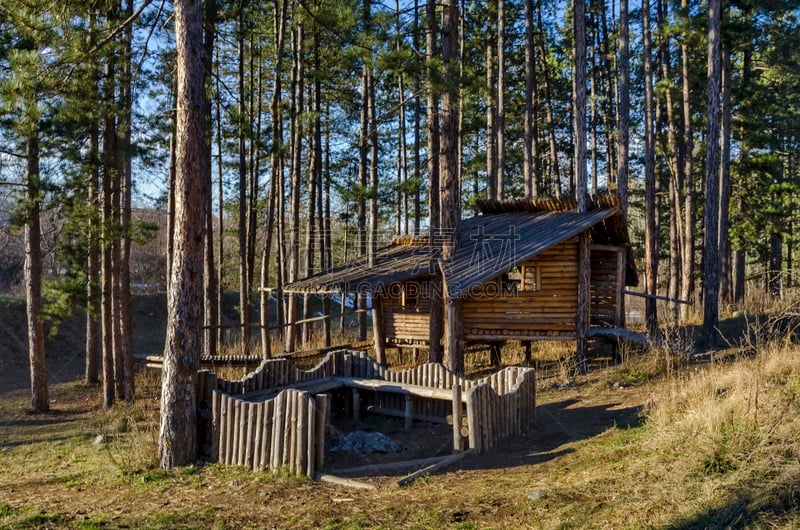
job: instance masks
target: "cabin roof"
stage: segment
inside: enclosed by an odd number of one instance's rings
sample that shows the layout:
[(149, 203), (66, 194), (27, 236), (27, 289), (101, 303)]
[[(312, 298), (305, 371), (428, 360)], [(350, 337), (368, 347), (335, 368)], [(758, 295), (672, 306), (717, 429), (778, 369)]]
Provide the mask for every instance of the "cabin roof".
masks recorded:
[(477, 201), (481, 214), (461, 221), (458, 228), (459, 244), (453, 257), (445, 262), (440, 260), (440, 244), (447, 234), (434, 234), (432, 246), (427, 239), (402, 238), (376, 251), (372, 266), (368, 265), (367, 256), (361, 256), (339, 267), (313, 275), (285, 286), (287, 292), (372, 292), (387, 288), (391, 284), (417, 278), (430, 277), (433, 271), (443, 266), (446, 286), (452, 298), (464, 295), (472, 288), (513, 268), (562, 242), (570, 239), (591, 228), (591, 240), (592, 244), (621, 245), (628, 247), (628, 266), (626, 272), (626, 285), (637, 285), (638, 277), (633, 262), (626, 224), (619, 208), (619, 199), (613, 196), (603, 196), (590, 199), (588, 212), (578, 214), (574, 200), (521, 200), (505, 201), (487, 200)]

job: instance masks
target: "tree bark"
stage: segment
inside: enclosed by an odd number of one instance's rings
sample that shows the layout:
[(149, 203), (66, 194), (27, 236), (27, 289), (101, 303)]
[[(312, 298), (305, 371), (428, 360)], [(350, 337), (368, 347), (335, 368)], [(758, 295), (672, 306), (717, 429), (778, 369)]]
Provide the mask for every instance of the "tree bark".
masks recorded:
[[(304, 105), (304, 94), (303, 77), (304, 73), (303, 40), (303, 27), (299, 25), (294, 28), (292, 43), (293, 58), (292, 75), (292, 100), (290, 122), (291, 134), (290, 205), (289, 249), (288, 270), (288, 282), (296, 281), (299, 277), (300, 250), (299, 245), (300, 215), (300, 198), (303, 130), (300, 118)], [(290, 325), (286, 328), (285, 343), (286, 352), (293, 352), (296, 348), (296, 327), (295, 323), (298, 319), (299, 302), (298, 295), (291, 292), (288, 297), (287, 322)]]
[(220, 323), (219, 314), (218, 287), (219, 280), (217, 274), (215, 261), (214, 222), (212, 198), (212, 144), (213, 137), (212, 102), (213, 57), (216, 33), (217, 5), (216, 1), (204, 1), (203, 35), (204, 41), (204, 116), (205, 138), (203, 168), (204, 173), (203, 177), (208, 191), (204, 207), (205, 229), (206, 233), (203, 276), (204, 286), (204, 354), (214, 357), (217, 353), (217, 333)]
[(26, 310), (32, 410), (38, 413), (49, 411), (49, 400), (44, 343), (44, 329), (41, 312), (42, 304), (41, 282), (42, 278), (41, 229), (41, 191), (39, 145), (37, 132), (29, 133), (26, 143), (26, 174), (28, 209), (25, 227), (25, 259), (24, 274), (26, 290)]
[(722, 87), (720, 140), (721, 138), (720, 155), (719, 212), (719, 226), (718, 233), (720, 266), (719, 277), (719, 299), (724, 306), (733, 302), (731, 248), (729, 236), (730, 228), (729, 214), (730, 208), (731, 184), (730, 166), (731, 146), (731, 116), (732, 112), (731, 89), (732, 82), (730, 52), (724, 45), (722, 51), (721, 79)]
[(202, 336), (202, 306), (201, 302), (204, 234), (205, 225), (202, 210), (207, 190), (202, 171), (204, 143), (203, 109), (204, 105), (202, 16), (200, 0), (176, 0), (174, 9), (177, 59), (177, 116), (175, 220), (175, 259), (172, 271), (171, 289), (168, 293), (168, 321), (165, 353), (163, 363), (159, 444), (159, 463), (164, 470), (193, 463), (197, 454), (196, 403), (196, 382)]
[[(100, 188), (100, 134), (98, 121), (94, 119), (90, 125), (89, 136), (89, 178), (87, 196), (91, 210), (89, 221), (88, 232), (87, 281), (86, 292), (87, 299), (86, 312), (86, 336), (85, 351), (86, 355), (85, 374), (85, 382), (90, 385), (99, 382), (100, 344), (100, 238), (100, 226), (99, 212), (94, 209), (101, 203)], [(96, 16), (93, 12), (90, 16), (89, 29), (89, 45), (94, 48), (96, 41)], [(100, 75), (99, 66), (93, 66), (92, 92), (99, 98), (98, 88)]]
[[(585, 31), (585, 0), (575, 0), (573, 6), (574, 47), (573, 52), (574, 84), (573, 118), (575, 134), (575, 147), (574, 158), (576, 184), (575, 191), (579, 213), (587, 213), (586, 123), (586, 54)], [(577, 348), (576, 355), (577, 369), (581, 374), (586, 372), (586, 362), (588, 331), (589, 287), (589, 259), (588, 252), (589, 246), (588, 235), (584, 233), (580, 237), (579, 248), (578, 311), (576, 322)]]
[[(682, 274), (681, 285), (681, 299), (690, 300), (694, 292), (694, 263), (695, 259), (694, 250), (694, 210), (695, 206), (694, 195), (693, 154), (694, 146), (692, 121), (689, 47), (689, 33), (688, 0), (682, 0), (681, 4), (682, 20), (681, 56), (682, 72), (682, 104), (683, 116), (684, 190), (683, 194), (684, 202), (683, 214), (684, 218), (683, 227), (684, 231), (682, 257), (683, 261), (681, 269)], [(688, 317), (689, 306), (684, 303), (681, 307), (681, 319)]]
[[(440, 140), (439, 117), (439, 84), (436, 78), (438, 74), (435, 70), (434, 62), (437, 52), (437, 44), (436, 0), (426, 0), (426, 61), (427, 83), (428, 168), (429, 184), (429, 217), (430, 241), (432, 249), (440, 243), (439, 239), (441, 235), (440, 204)], [(429, 357), (429, 362), (442, 362), (441, 342), (443, 331), (441, 285), (434, 280), (431, 285), (430, 302)], [(433, 255), (430, 266), (431, 272), (438, 269)]]
[[(497, 139), (496, 143), (497, 155), (497, 181), (496, 188), (497, 198), (501, 200), (505, 197), (505, 174), (506, 144), (505, 91), (506, 76), (505, 69), (505, 0), (497, 0), (497, 100), (497, 121), (496, 125)], [(443, 26), (443, 40), (446, 30)]]
[(525, 26), (525, 111), (523, 176), (526, 198), (537, 198), (539, 194), (539, 176), (538, 109), (538, 90), (536, 62), (537, 64), (534, 33), (534, 5), (533, 0), (524, 0)]
[[(135, 396), (135, 381), (132, 338), (133, 334), (131, 308), (131, 264), (132, 260), (131, 241), (132, 196), (133, 192), (131, 138), (133, 76), (132, 71), (132, 53), (133, 27), (128, 25), (123, 34), (120, 88), (120, 104), (119, 141), (120, 152), (119, 163), (121, 211), (120, 210), (121, 226), (120, 254), (118, 283), (119, 289), (118, 320), (120, 324), (120, 353), (122, 364), (123, 397), (128, 404), (133, 403)], [(124, 0), (123, 19), (127, 19), (133, 15), (133, 0)]]
[(239, 158), (238, 175), (238, 233), (239, 255), (239, 293), (240, 337), (240, 351), (241, 355), (247, 355), (249, 350), (250, 334), (249, 324), (251, 319), (250, 304), (248, 260), (248, 182), (247, 137), (246, 122), (247, 112), (245, 88), (245, 39), (244, 2), (240, 0), (239, 4), (238, 29), (238, 70), (237, 74), (238, 86), (238, 154)]
[(616, 180), (623, 213), (627, 218), (628, 206), (629, 136), (630, 110), (630, 91), (629, 87), (630, 75), (629, 44), (628, 0), (620, 0), (619, 33), (619, 93), (618, 114), (619, 120), (618, 163)]
[[(117, 152), (116, 141), (116, 120), (113, 112), (107, 112), (104, 119), (103, 145), (102, 218), (101, 275), (102, 280), (101, 309), (103, 388), (103, 405), (107, 408), (111, 407), (115, 400), (115, 370), (114, 337), (115, 331), (113, 294), (114, 286), (113, 257), (114, 225), (113, 198), (117, 169), (114, 160)], [(114, 101), (114, 75), (115, 68), (113, 56), (109, 56), (105, 68), (105, 76), (103, 90), (103, 96), (106, 101)]]
[(714, 347), (717, 341), (717, 335), (719, 300), (719, 269), (720, 263), (718, 234), (719, 222), (719, 209), (720, 113), (721, 55), (720, 44), (721, 0), (709, 0), (708, 13), (708, 48), (707, 81), (708, 98), (707, 111), (708, 121), (706, 163), (706, 189), (704, 235), (703, 318), (702, 335), (708, 345)]
[[(683, 185), (683, 175), (678, 152), (672, 93), (672, 83), (670, 75), (670, 45), (668, 29), (669, 17), (665, 0), (658, 0), (659, 27), (663, 28), (659, 50), (662, 81), (665, 85), (664, 96), (667, 124), (667, 162), (669, 182), (668, 186), (669, 220), (669, 250), (670, 254), (669, 265), (668, 297), (674, 300), (678, 299), (681, 276), (681, 267), (683, 262), (681, 254), (683, 248), (682, 243), (683, 232), (680, 211), (680, 190)], [(673, 321), (677, 325), (680, 315), (679, 304), (671, 302)]]
[[(443, 5), (442, 32), (442, 54), (444, 73), (446, 81), (441, 100), (441, 120), (442, 176), (441, 213), (442, 258), (446, 263), (455, 253), (458, 246), (458, 224), (460, 220), (460, 186), (458, 142), (458, 69), (456, 48), (458, 40), (457, 22), (459, 18), (458, 0), (444, 0)], [(461, 374), (464, 370), (464, 343), (462, 329), (461, 300), (452, 298), (447, 290), (445, 277), (443, 285), (445, 363), (454, 373)]]
[(642, 6), (645, 102), (644, 100), (645, 114), (645, 254), (645, 272), (646, 292), (649, 296), (645, 303), (645, 317), (648, 333), (652, 335), (656, 334), (658, 330), (658, 321), (656, 300), (653, 296), (657, 295), (658, 275), (658, 248), (659, 232), (658, 228), (655, 168), (654, 94), (651, 50), (652, 50), (650, 23), (650, 5), (649, 0), (643, 0)]
[(537, 6), (537, 16), (540, 54), (540, 58), (542, 65), (542, 72), (545, 84), (545, 108), (546, 112), (545, 116), (548, 130), (549, 156), (550, 160), (549, 169), (549, 174), (551, 175), (553, 192), (556, 198), (561, 199), (561, 177), (559, 165), (554, 116), (553, 105), (551, 94), (551, 83), (549, 71), (546, 59), (547, 55), (545, 47), (544, 30), (541, 1)]

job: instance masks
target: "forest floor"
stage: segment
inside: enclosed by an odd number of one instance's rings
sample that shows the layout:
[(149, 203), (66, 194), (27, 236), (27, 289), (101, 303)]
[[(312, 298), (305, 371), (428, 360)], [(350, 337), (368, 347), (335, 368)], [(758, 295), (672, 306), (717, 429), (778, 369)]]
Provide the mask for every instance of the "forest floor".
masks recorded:
[[(135, 405), (102, 410), (100, 388), (77, 382), (82, 372), (81, 348), (55, 373), (65, 380), (51, 385), (51, 413), (30, 414), (26, 372), (5, 369), (16, 362), (3, 353), (0, 379), (0, 528), (461, 528), (800, 528), (800, 429), (800, 349), (793, 345), (769, 346), (719, 362), (689, 362), (678, 343), (626, 359), (622, 364), (597, 364), (589, 375), (573, 377), (557, 371), (542, 375), (539, 383), (536, 427), (526, 436), (515, 438), (482, 455), (470, 455), (446, 469), (399, 489), (396, 476), (359, 477), (377, 488), (371, 492), (275, 474), (205, 463), (164, 473), (156, 465), (159, 381), (157, 372), (142, 370), (138, 378), (138, 399)], [(401, 445), (409, 458), (440, 453), (448, 442), (433, 426), (418, 422)], [(683, 419), (699, 416), (695, 406), (704, 411), (694, 424)], [(375, 428), (375, 419), (368, 415), (365, 425)], [(344, 467), (333, 455), (330, 467)], [(357, 463), (358, 457), (347, 457), (347, 466)], [(393, 435), (391, 422), (380, 425)]]

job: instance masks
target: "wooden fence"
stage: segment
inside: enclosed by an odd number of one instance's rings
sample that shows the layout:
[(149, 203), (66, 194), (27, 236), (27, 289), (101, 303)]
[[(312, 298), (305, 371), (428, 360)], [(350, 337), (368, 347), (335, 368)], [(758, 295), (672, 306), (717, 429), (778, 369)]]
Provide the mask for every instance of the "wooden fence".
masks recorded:
[(208, 371), (201, 371), (198, 378), (198, 406), (207, 420), (211, 458), (223, 463), (270, 470), (285, 468), (293, 473), (314, 476), (323, 467), (325, 420), (329, 405), (326, 392), (343, 388), (353, 388), (349, 405), (356, 418), (362, 410), (405, 418), (407, 427), (415, 420), (453, 424), (454, 450), (468, 448), (475, 452), (485, 451), (495, 446), (499, 440), (527, 432), (534, 421), (535, 399), (535, 376), (533, 368), (509, 367), (482, 379), (472, 380), (455, 375), (440, 364), (429, 363), (405, 371), (389, 371), (363, 352), (341, 350), (329, 353), (313, 370), (299, 370), (286, 359), (267, 360), (240, 381), (227, 381)]

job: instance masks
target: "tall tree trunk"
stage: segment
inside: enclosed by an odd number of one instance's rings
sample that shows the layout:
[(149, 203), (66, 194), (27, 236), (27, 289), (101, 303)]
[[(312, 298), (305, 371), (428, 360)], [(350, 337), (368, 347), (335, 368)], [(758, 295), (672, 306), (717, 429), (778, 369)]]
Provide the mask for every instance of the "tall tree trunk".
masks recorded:
[[(740, 240), (738, 247), (734, 252), (734, 267), (735, 271), (734, 296), (734, 302), (739, 303), (744, 301), (746, 276), (745, 267), (746, 267), (745, 252), (742, 242)], [(752, 50), (749, 44), (744, 47), (742, 55), (741, 89), (744, 94), (749, 90), (752, 62)], [(742, 130), (740, 135), (742, 139), (739, 151), (739, 167), (746, 167), (748, 162), (749, 154), (749, 147), (745, 141), (745, 122), (743, 121), (741, 126)], [(744, 208), (744, 197), (742, 191), (740, 191), (737, 198), (737, 208), (740, 213)]]
[(245, 88), (245, 37), (244, 2), (240, 0), (239, 5), (239, 15), (237, 23), (238, 39), (238, 69), (237, 73), (238, 83), (238, 152), (239, 158), (238, 177), (238, 232), (239, 254), (239, 308), (241, 332), (240, 337), (240, 351), (242, 355), (247, 355), (249, 350), (250, 336), (250, 330), (249, 326), (251, 318), (250, 306), (248, 259), (248, 223), (247, 219), (248, 205), (247, 193), (248, 189), (247, 138), (247, 112)]
[(732, 112), (731, 89), (732, 80), (730, 51), (725, 45), (722, 50), (722, 67), (721, 78), (722, 88), (720, 137), (721, 141), (720, 164), (719, 228), (718, 233), (720, 266), (719, 277), (719, 297), (722, 304), (727, 306), (733, 302), (732, 273), (729, 233), (730, 224), (729, 217), (731, 189), (730, 165), (731, 147), (731, 116)]
[[(681, 1), (682, 30), (681, 46), (682, 80), (683, 138), (684, 168), (683, 172), (684, 178), (684, 206), (683, 213), (684, 217), (683, 228), (684, 229), (682, 259), (681, 299), (690, 300), (694, 292), (694, 272), (695, 250), (694, 241), (695, 215), (693, 162), (694, 158), (694, 148), (691, 103), (691, 96), (689, 46), (689, 33), (688, 0)], [(685, 319), (688, 313), (689, 306), (684, 304), (681, 308), (681, 318)]]
[[(421, 142), (421, 130), (422, 106), (420, 94), (422, 93), (422, 72), (417, 72), (414, 77), (414, 118), (413, 125), (414, 147), (414, 168), (413, 173), (415, 182), (413, 200), (413, 232), (414, 236), (420, 236), (422, 211), (421, 196), (422, 162), (421, 153), (422, 149)], [(414, 48), (418, 50), (421, 49), (420, 34), (420, 25), (419, 0), (414, 0), (414, 19), (412, 23), (412, 36)]]
[(525, 109), (523, 178), (526, 198), (537, 198), (539, 194), (539, 182), (538, 117), (538, 92), (534, 30), (534, 0), (524, 0), (525, 24)]
[(652, 49), (650, 25), (650, 5), (649, 0), (643, 0), (642, 7), (645, 102), (645, 206), (645, 277), (647, 298), (645, 305), (645, 318), (649, 335), (655, 335), (658, 330), (658, 321), (656, 301), (658, 278), (658, 245), (659, 235), (657, 215), (655, 165), (655, 133), (654, 100), (652, 58)]
[[(132, 75), (132, 55), (131, 51), (133, 36), (132, 26), (128, 24), (123, 34), (122, 57), (120, 87), (120, 104), (119, 143), (121, 154), (119, 158), (119, 173), (121, 181), (121, 231), (119, 273), (119, 308), (118, 320), (120, 324), (120, 354), (123, 366), (124, 398), (127, 404), (132, 404), (135, 396), (135, 381), (132, 338), (133, 334), (131, 308), (131, 237), (132, 195), (133, 191), (132, 172), (132, 156), (131, 133), (133, 80)], [(133, 0), (124, 0), (123, 19), (127, 20), (133, 13)]]
[(590, 10), (589, 14), (590, 26), (589, 30), (591, 47), (590, 50), (590, 65), (589, 88), (590, 112), (589, 127), (591, 142), (591, 147), (590, 152), (592, 171), (591, 176), (591, 192), (594, 196), (598, 194), (598, 181), (599, 177), (598, 166), (598, 136), (597, 131), (598, 109), (598, 93), (597, 89), (598, 79), (597, 56), (598, 52), (597, 39), (597, 23), (592, 11)]
[[(587, 159), (586, 142), (586, 54), (585, 31), (585, 0), (575, 0), (573, 6), (573, 18), (574, 40), (573, 56), (574, 80), (573, 88), (574, 94), (573, 115), (575, 143), (574, 160), (576, 185), (575, 191), (579, 213), (587, 213), (587, 172), (586, 163)], [(588, 234), (584, 232), (579, 237), (579, 245), (578, 312), (576, 320), (577, 349), (576, 353), (577, 369), (581, 374), (586, 372), (587, 339), (589, 328), (589, 252)]]
[[(300, 189), (301, 183), (303, 127), (300, 119), (304, 106), (304, 84), (303, 29), (301, 25), (296, 25), (293, 31), (292, 47), (293, 53), (292, 84), (291, 127), (291, 151), (290, 214), (291, 224), (289, 228), (289, 259), (288, 282), (296, 281), (299, 277), (300, 250), (299, 245), (300, 215)], [(296, 350), (296, 327), (295, 323), (298, 319), (299, 300), (297, 294), (291, 293), (288, 298), (287, 320), (289, 325), (286, 331), (285, 346), (287, 353)]]
[(31, 405), (34, 412), (49, 412), (49, 399), (46, 368), (45, 364), (44, 329), (41, 312), (42, 304), (41, 282), (42, 278), (41, 223), (41, 190), (39, 144), (37, 132), (29, 133), (26, 143), (26, 175), (28, 210), (25, 228), (25, 265), (26, 307), (28, 347), (31, 388)]
[(177, 124), (176, 159), (177, 163), (175, 213), (176, 224), (175, 259), (172, 271), (171, 289), (168, 293), (168, 318), (165, 354), (163, 361), (159, 443), (159, 461), (162, 468), (167, 469), (194, 463), (197, 454), (196, 401), (196, 383), (202, 334), (203, 311), (201, 302), (204, 230), (205, 226), (202, 209), (207, 191), (202, 176), (204, 137), (203, 105), (204, 101), (202, 15), (200, 0), (175, 0), (175, 22), (177, 62)]
[[(458, 34), (457, 23), (459, 19), (458, 0), (444, 0), (443, 5), (442, 32), (442, 57), (446, 87), (442, 92), (441, 105), (441, 140), (442, 156), (441, 173), (442, 181), (441, 210), (442, 258), (445, 262), (453, 257), (458, 247), (458, 225), (460, 218), (460, 181), (458, 157), (458, 95), (457, 84), (458, 77), (457, 50)], [(464, 345), (462, 325), (462, 303), (460, 298), (451, 298), (446, 286), (443, 291), (445, 360), (447, 366), (457, 374), (464, 373)]]
[(540, 57), (545, 85), (545, 99), (546, 121), (548, 130), (550, 167), (549, 168), (549, 173), (552, 179), (552, 185), (555, 197), (561, 199), (561, 179), (558, 156), (553, 105), (551, 94), (551, 83), (547, 60), (547, 53), (545, 47), (544, 30), (541, 1), (537, 5), (537, 15)]
[[(325, 271), (333, 268), (332, 239), (331, 200), (331, 135), (330, 126), (331, 120), (330, 103), (326, 103), (325, 116), (325, 123), (324, 162), (323, 177), (324, 183), (322, 192), (323, 204), (320, 210), (320, 223), (323, 239), (324, 258), (322, 264)], [(332, 339), (331, 334), (331, 319), (327, 318), (323, 322), (324, 347), (330, 347)], [(326, 295), (323, 298), (323, 315), (331, 315), (330, 296)]]
[(623, 212), (627, 217), (628, 207), (628, 185), (629, 151), (630, 95), (629, 83), (630, 79), (629, 38), (628, 9), (628, 0), (620, 0), (619, 33), (619, 93), (618, 114), (619, 120), (618, 161), (616, 182)]
[[(674, 300), (678, 299), (681, 275), (682, 258), (681, 253), (683, 232), (680, 211), (680, 190), (683, 185), (683, 173), (679, 158), (676, 134), (676, 127), (672, 94), (672, 83), (670, 75), (670, 45), (668, 29), (669, 17), (666, 3), (662, 0), (658, 0), (659, 25), (662, 29), (662, 40), (659, 45), (659, 51), (662, 79), (665, 86), (664, 94), (667, 123), (667, 165), (669, 172), (668, 198), (670, 215), (669, 220), (669, 242), (670, 262), (668, 289), (668, 297)], [(677, 325), (679, 318), (679, 304), (672, 302), (671, 307), (674, 321)]]
[(708, 68), (707, 79), (708, 101), (707, 111), (708, 121), (706, 160), (706, 188), (704, 232), (703, 319), (702, 334), (707, 344), (712, 347), (716, 345), (719, 314), (719, 271), (720, 263), (718, 234), (719, 222), (719, 209), (720, 111), (721, 56), (720, 44), (721, 0), (709, 0), (708, 11)]
[(217, 10), (217, 1), (205, 0), (203, 28), (204, 38), (204, 120), (205, 142), (203, 156), (203, 179), (208, 190), (204, 207), (206, 231), (203, 278), (204, 284), (204, 353), (209, 356), (215, 356), (217, 352), (217, 333), (220, 324), (219, 315), (218, 287), (219, 282), (215, 265), (214, 221), (211, 188), (212, 190), (212, 143), (213, 139), (212, 98), (213, 61), (215, 45)]
[[(410, 230), (409, 213), (409, 201), (407, 185), (408, 177), (408, 163), (406, 111), (405, 78), (402, 70), (397, 73), (398, 103), (398, 139), (397, 178), (398, 192), (397, 224), (396, 235), (408, 234)], [(396, 45), (396, 51), (401, 52), (402, 42), (399, 37), (402, 30), (400, 0), (395, 0), (395, 28), (398, 38)]]
[[(370, 61), (369, 69), (367, 73), (369, 138), (370, 152), (369, 201), (369, 247), (368, 252), (370, 265), (373, 265), (377, 250), (379, 221), (378, 198), (379, 177), (378, 170), (378, 146), (377, 113), (375, 97), (375, 82)], [(373, 291), (372, 299), (373, 339), (376, 355), (376, 360), (382, 365), (386, 366), (386, 360), (382, 329), (383, 323), (382, 313), (379, 300)], [(365, 2), (366, 6), (370, 6), (370, 2)]]
[[(366, 60), (362, 66), (361, 87), (361, 99), (359, 135), (359, 153), (358, 182), (359, 188), (357, 208), (358, 240), (359, 254), (367, 256), (368, 264), (372, 267), (374, 256), (370, 242), (371, 230), (368, 229), (368, 204), (371, 204), (369, 197), (369, 155), (370, 133), (369, 101), (370, 83), (369, 67)], [(359, 312), (357, 316), (358, 326), (358, 341), (365, 341), (367, 337), (367, 301), (366, 294), (359, 291), (356, 295), (357, 308)], [(369, 21), (369, 2), (365, 2), (364, 12), (362, 14), (365, 26)]]
[[(436, 82), (434, 59), (437, 55), (437, 45), (436, 0), (426, 0), (426, 46), (427, 94), (428, 160), (429, 188), (429, 214), (430, 242), (432, 248), (437, 244), (441, 229), (440, 196), (440, 164), (439, 87)], [(441, 340), (443, 332), (441, 285), (433, 279), (431, 288), (429, 342), (429, 362), (442, 362)], [(432, 256), (430, 267), (432, 271), (437, 270), (436, 259)]]
[[(113, 261), (114, 222), (113, 209), (113, 197), (116, 178), (116, 165), (113, 160), (117, 153), (116, 140), (116, 122), (114, 112), (109, 111), (105, 113), (103, 138), (102, 229), (101, 267), (102, 289), (101, 311), (103, 386), (103, 404), (107, 409), (113, 405), (115, 398), (115, 375), (114, 336), (115, 330), (113, 298), (114, 282)], [(109, 56), (105, 68), (105, 77), (103, 89), (103, 97), (106, 102), (113, 102), (115, 90), (113, 73), (115, 69), (113, 56)]]
[[(497, 140), (496, 144), (497, 154), (497, 183), (496, 188), (497, 194), (497, 198), (502, 200), (504, 197), (505, 185), (505, 167), (506, 149), (505, 142), (506, 132), (505, 115), (506, 111), (505, 106), (505, 83), (506, 79), (505, 70), (505, 0), (497, 0), (497, 101)], [(443, 35), (446, 30), (443, 26)], [(454, 3), (459, 0), (453, 0)]]
[[(486, 138), (487, 198), (492, 199), (497, 199), (500, 192), (497, 187), (498, 179), (498, 147), (497, 140), (498, 104), (497, 99), (498, 93), (496, 89), (498, 82), (498, 72), (496, 60), (498, 36), (490, 30), (486, 36), (486, 91), (487, 95), (486, 116), (487, 127)], [(488, 12), (488, 19), (492, 20), (492, 2), (487, 2)]]
[(217, 305), (216, 336), (216, 343), (221, 349), (224, 339), (224, 331), (222, 326), (224, 311), (224, 284), (223, 280), (225, 259), (224, 244), (225, 215), (224, 210), (224, 182), (223, 177), (224, 173), (223, 152), (223, 136), (221, 116), (221, 84), (218, 66), (216, 75), (215, 105), (216, 137), (217, 155), (217, 200), (218, 220), (216, 282), (217, 292), (216, 297)]
[[(101, 225), (99, 217), (100, 212), (95, 210), (96, 205), (101, 204), (100, 185), (100, 151), (99, 124), (97, 120), (92, 120), (89, 135), (89, 156), (90, 172), (87, 197), (92, 209), (89, 220), (88, 235), (87, 285), (86, 292), (87, 299), (86, 314), (86, 339), (85, 350), (86, 354), (85, 379), (86, 384), (96, 384), (99, 380), (100, 344), (100, 299), (101, 295), (100, 284), (100, 229)], [(95, 36), (96, 17), (92, 14), (90, 25), (90, 46), (94, 46)], [(99, 78), (99, 70), (95, 69), (92, 89), (93, 93), (97, 93)]]
[[(282, 115), (280, 105), (282, 94), (283, 56), (285, 43), (287, 0), (274, 0), (273, 30), (275, 55), (273, 91), (270, 103), (272, 147), (270, 154), (271, 175), (268, 196), (267, 226), (262, 258), (261, 282), (263, 295), (261, 299), (261, 319), (262, 349), (264, 358), (272, 357), (272, 348), (269, 330), (271, 323), (271, 314), (270, 295), (274, 293), (279, 314), (277, 320), (279, 324), (283, 323), (281, 316), (282, 303), (280, 266), (278, 266), (276, 290), (266, 291), (270, 281), (270, 261), (276, 223), (280, 232), (282, 225), (278, 220), (283, 192), (282, 180), (283, 158), (283, 138)], [(282, 247), (279, 234), (278, 248)], [(282, 253), (278, 251), (277, 253), (279, 261)]]

